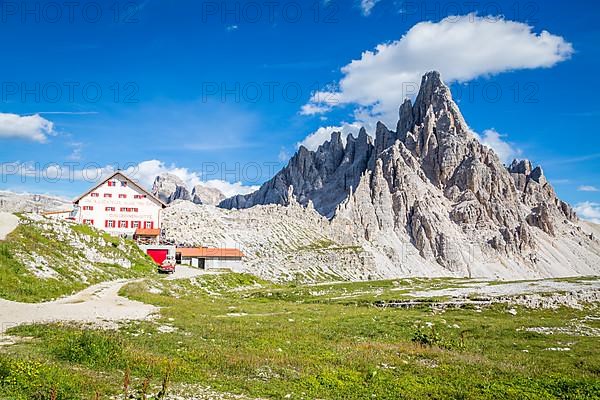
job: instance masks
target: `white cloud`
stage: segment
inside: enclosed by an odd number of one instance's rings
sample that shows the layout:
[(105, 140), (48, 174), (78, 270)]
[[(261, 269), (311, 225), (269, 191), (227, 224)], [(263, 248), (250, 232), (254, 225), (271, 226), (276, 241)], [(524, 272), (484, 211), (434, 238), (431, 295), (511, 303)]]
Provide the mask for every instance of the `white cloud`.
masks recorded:
[(37, 114), (29, 116), (21, 116), (16, 114), (0, 113), (0, 138), (11, 138), (24, 139), (41, 143), (47, 142), (48, 136), (52, 136), (55, 135), (54, 124), (50, 121)]
[(361, 0), (360, 4), (361, 10), (364, 16), (368, 16), (372, 13), (371, 12), (374, 7), (380, 0)]
[(321, 127), (316, 131), (312, 133), (301, 142), (297, 143), (297, 147), (303, 146), (312, 151), (316, 150), (321, 144), (330, 139), (332, 132), (341, 132), (344, 141), (349, 134), (356, 136), (361, 127), (361, 125), (357, 123), (343, 123), (339, 126), (333, 126)]
[(580, 218), (595, 223), (600, 224), (600, 204), (592, 202), (583, 202), (579, 203), (575, 206), (575, 210)]
[(514, 147), (514, 145), (502, 139), (507, 135), (503, 135), (492, 129), (488, 129), (483, 132), (483, 136), (476, 134), (478, 133), (473, 132), (475, 136), (479, 139), (481, 143), (493, 149), (503, 163), (508, 164), (521, 155), (522, 151)]
[[(246, 194), (258, 190), (259, 186), (247, 186), (239, 182), (229, 182), (217, 179), (204, 181), (201, 178), (201, 174), (184, 167), (179, 167), (173, 164), (167, 164), (159, 160), (147, 160), (124, 169), (124, 173), (146, 189), (151, 190), (156, 176), (165, 173), (170, 173), (180, 178), (190, 190), (197, 185), (220, 189), (228, 197), (239, 194)], [(89, 164), (70, 163), (45, 165), (41, 167), (39, 163), (30, 162), (26, 163), (16, 162), (0, 163), (0, 172), (5, 176), (32, 177), (52, 182), (63, 181), (84, 181), (92, 185), (116, 171), (116, 167), (112, 165), (96, 166)]]
[(598, 192), (600, 191), (597, 187), (589, 185), (582, 185), (577, 188), (578, 191), (589, 192)]
[(259, 186), (248, 186), (244, 185), (240, 182), (230, 182), (223, 180), (214, 179), (205, 181), (201, 180), (201, 174), (184, 167), (179, 167), (173, 164), (169, 165), (159, 160), (148, 160), (139, 163), (137, 166), (127, 169), (126, 173), (131, 174), (132, 178), (136, 180), (141, 184), (149, 189), (152, 187), (155, 177), (163, 173), (170, 173), (180, 178), (190, 190), (197, 185), (219, 189), (227, 198), (238, 194), (246, 194), (258, 190)]
[(173, 164), (169, 165), (159, 160), (146, 160), (126, 170), (126, 173), (146, 187), (151, 188), (156, 177), (161, 174), (168, 173), (175, 175), (179, 178), (190, 188), (200, 183), (201, 179), (199, 174), (182, 167), (178, 167)]
[(300, 114), (310, 116), (310, 115), (321, 114), (325, 113), (331, 110), (332, 108), (333, 107), (327, 104), (323, 104), (307, 103), (301, 107)]
[(540, 68), (549, 68), (569, 58), (574, 52), (572, 45), (559, 36), (547, 32), (535, 33), (530, 25), (501, 18), (482, 17), (472, 14), (463, 16), (450, 16), (438, 22), (422, 22), (415, 25), (400, 39), (392, 42), (379, 44), (373, 51), (365, 51), (360, 59), (352, 61), (341, 69), (343, 76), (336, 91), (327, 90), (314, 93), (309, 103), (301, 111), (324, 112), (337, 105), (355, 104), (369, 109), (371, 118), (377, 118), (392, 126), (396, 123), (398, 108), (404, 98), (415, 96), (421, 77), (426, 71), (439, 70), (446, 82), (464, 82), (483, 76), (489, 76), (512, 70)]
[(260, 188), (260, 186), (246, 186), (239, 182), (231, 183), (226, 181), (220, 180), (209, 180), (201, 183), (201, 185), (206, 187), (213, 188), (220, 190), (226, 197), (231, 197), (240, 194), (242, 195), (254, 192)]

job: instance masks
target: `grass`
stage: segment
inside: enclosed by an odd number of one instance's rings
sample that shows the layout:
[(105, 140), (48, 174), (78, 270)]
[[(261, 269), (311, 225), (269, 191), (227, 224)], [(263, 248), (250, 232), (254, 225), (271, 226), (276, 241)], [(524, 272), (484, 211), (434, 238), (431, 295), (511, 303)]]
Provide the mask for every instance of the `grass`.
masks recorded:
[[(91, 399), (97, 390), (104, 398), (121, 393), (123, 377), (131, 374), (131, 392), (140, 391), (145, 381), (157, 392), (169, 370), (169, 384), (174, 388), (196, 383), (222, 391), (263, 398), (322, 399), (594, 399), (600, 398), (600, 361), (597, 337), (576, 336), (558, 333), (547, 335), (526, 331), (528, 327), (598, 326), (599, 322), (586, 316), (600, 317), (598, 309), (532, 310), (517, 308), (517, 316), (509, 314), (503, 305), (480, 310), (450, 310), (440, 314), (427, 309), (379, 309), (364, 303), (347, 303), (334, 300), (324, 301), (328, 296), (351, 292), (376, 301), (380, 293), (414, 284), (437, 287), (451, 285), (449, 280), (404, 280), (323, 285), (304, 287), (273, 285), (249, 275), (228, 274), (200, 277), (190, 281), (148, 280), (127, 285), (122, 292), (129, 297), (162, 307), (159, 320), (124, 324), (119, 331), (102, 331), (70, 325), (53, 324), (16, 327), (9, 334), (32, 338), (0, 350), (0, 398), (28, 399), (54, 388), (58, 399)], [(564, 352), (545, 350), (552, 347), (571, 348)], [(171, 333), (160, 333), (163, 326), (170, 326)]]
[[(75, 225), (70, 226), (74, 236), (69, 236), (56, 232), (40, 223), (28, 220), (23, 215), (21, 224), (4, 241), (0, 242), (0, 298), (26, 302), (36, 302), (49, 300), (73, 293), (93, 284), (114, 279), (146, 276), (155, 269), (153, 262), (137, 248), (133, 242), (111, 237), (87, 226)], [(37, 276), (29, 266), (30, 264), (41, 270), (50, 271), (46, 277)], [(112, 260), (128, 260), (132, 266), (127, 268), (108, 262)], [(97, 261), (89, 261), (85, 252), (86, 249), (100, 256)], [(75, 237), (84, 247), (74, 247), (72, 241)]]
[(326, 238), (321, 239), (317, 240), (308, 245), (295, 248), (294, 251), (345, 251), (349, 250), (359, 254), (364, 249), (360, 246), (343, 246), (339, 245), (332, 241)]

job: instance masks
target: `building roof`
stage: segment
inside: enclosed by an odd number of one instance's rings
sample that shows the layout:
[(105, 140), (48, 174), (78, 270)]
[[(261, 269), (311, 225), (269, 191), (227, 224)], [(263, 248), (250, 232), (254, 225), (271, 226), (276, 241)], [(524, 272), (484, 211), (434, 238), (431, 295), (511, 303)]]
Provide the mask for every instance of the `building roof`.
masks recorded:
[(101, 181), (96, 185), (73, 201), (74, 204), (78, 204), (81, 199), (88, 195), (109, 180), (112, 179), (118, 175), (143, 192), (147, 195), (149, 199), (155, 202), (163, 208), (168, 206), (158, 198), (135, 182), (121, 171), (117, 171), (112, 174)]
[(176, 252), (181, 254), (182, 257), (207, 258), (241, 258), (245, 255), (238, 249), (232, 248), (206, 248), (202, 247), (200, 248), (177, 248)]
[(74, 210), (62, 210), (58, 211), (47, 211), (40, 213), (45, 216), (46, 215), (52, 215), (65, 214), (69, 214)]
[(137, 228), (135, 232), (136, 237), (137, 236), (160, 236), (160, 234), (161, 230), (156, 228), (150, 229), (152, 228)]

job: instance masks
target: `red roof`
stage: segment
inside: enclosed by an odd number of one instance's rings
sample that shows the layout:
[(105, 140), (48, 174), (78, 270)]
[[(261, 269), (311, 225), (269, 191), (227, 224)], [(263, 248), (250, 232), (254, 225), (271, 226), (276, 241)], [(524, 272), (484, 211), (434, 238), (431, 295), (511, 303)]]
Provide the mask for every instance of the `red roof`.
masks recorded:
[(232, 248), (177, 248), (176, 252), (181, 254), (182, 257), (211, 258), (241, 258), (245, 255), (238, 249)]
[(42, 212), (42, 215), (50, 215), (65, 214), (69, 214), (73, 211), (71, 210), (61, 210), (59, 211), (52, 211)]
[(161, 229), (140, 228), (137, 228), (135, 234), (137, 236), (160, 236)]

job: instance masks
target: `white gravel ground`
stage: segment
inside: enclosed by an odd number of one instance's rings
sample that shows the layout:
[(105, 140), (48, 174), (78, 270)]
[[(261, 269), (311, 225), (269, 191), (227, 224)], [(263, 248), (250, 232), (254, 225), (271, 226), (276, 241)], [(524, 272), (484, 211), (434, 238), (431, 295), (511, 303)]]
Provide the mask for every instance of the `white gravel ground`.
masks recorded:
[(17, 228), (19, 222), (19, 218), (13, 214), (5, 212), (0, 212), (0, 240), (5, 240), (7, 235)]
[(441, 297), (445, 296), (456, 297), (464, 297), (473, 295), (490, 297), (511, 296), (540, 293), (574, 292), (575, 291), (595, 291), (600, 290), (600, 278), (596, 279), (582, 280), (576, 282), (553, 280), (525, 281), (517, 282), (498, 282), (476, 281), (450, 288), (426, 290), (422, 291), (414, 291), (408, 294), (415, 297)]
[[(118, 281), (107, 282), (92, 286), (74, 295), (54, 301), (42, 303), (21, 303), (0, 299), (0, 335), (12, 327), (24, 324), (56, 322), (61, 321), (87, 323), (92, 323), (100, 326), (115, 327), (117, 322), (131, 320), (143, 320), (157, 311), (157, 307), (128, 299), (118, 295), (119, 290), (125, 285), (134, 280), (120, 280)], [(178, 265), (175, 273), (166, 279), (172, 280), (177, 279), (189, 279), (196, 276), (216, 273)]]
[(91, 323), (108, 327), (115, 327), (117, 321), (136, 320), (143, 320), (158, 310), (158, 307), (127, 299), (118, 295), (119, 290), (126, 284), (133, 280), (118, 280), (120, 281), (107, 282), (92, 286), (72, 296), (50, 302), (32, 304), (16, 302), (0, 299), (0, 335), (10, 328), (21, 324), (44, 323), (61, 321)]

